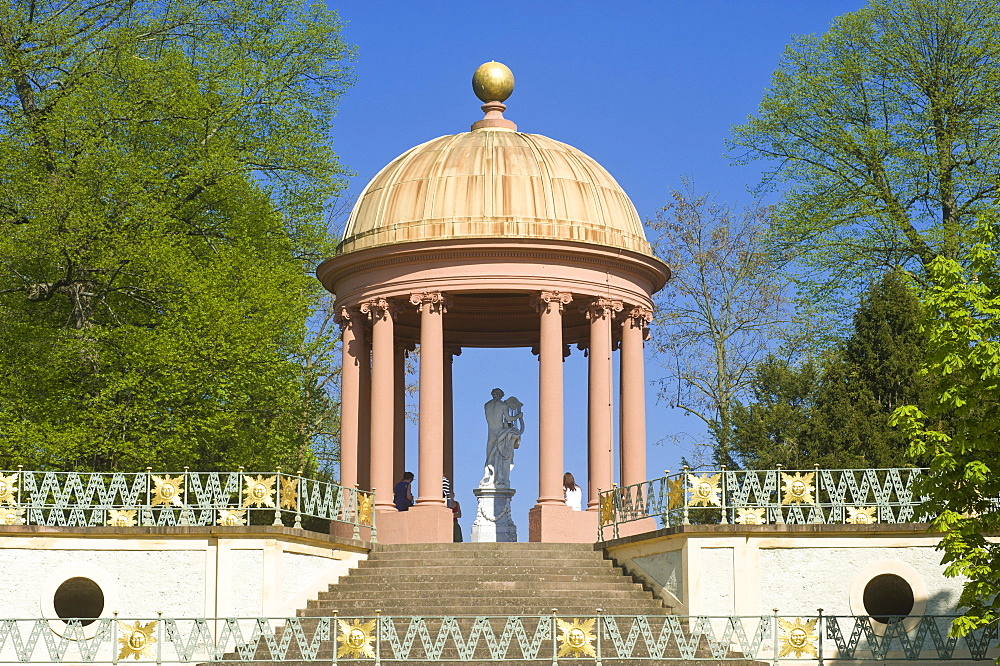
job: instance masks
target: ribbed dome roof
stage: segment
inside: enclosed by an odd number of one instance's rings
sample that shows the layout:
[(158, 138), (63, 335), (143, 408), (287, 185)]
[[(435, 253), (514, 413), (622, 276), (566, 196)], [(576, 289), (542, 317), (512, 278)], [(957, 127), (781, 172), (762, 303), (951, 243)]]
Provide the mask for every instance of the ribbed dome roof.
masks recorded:
[(379, 246), (438, 239), (469, 238), (519, 238), (568, 240), (652, 254), (634, 205), (610, 174), (593, 159), (569, 145), (542, 136), (493, 127), (437, 138), (409, 150), (385, 167), (364, 189), (351, 215), (339, 251), (343, 253)]

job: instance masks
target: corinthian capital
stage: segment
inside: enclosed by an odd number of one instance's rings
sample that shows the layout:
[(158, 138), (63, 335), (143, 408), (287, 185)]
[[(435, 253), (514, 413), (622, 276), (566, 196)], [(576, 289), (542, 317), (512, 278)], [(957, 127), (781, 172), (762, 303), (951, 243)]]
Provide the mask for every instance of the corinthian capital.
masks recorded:
[(354, 316), (357, 316), (357, 312), (355, 308), (340, 307), (334, 315), (334, 323), (338, 325), (342, 330), (347, 327)]
[(544, 313), (549, 309), (550, 305), (554, 311), (562, 312), (565, 305), (571, 303), (573, 299), (571, 292), (549, 291), (542, 291), (531, 296), (531, 305), (534, 306), (539, 313)]
[(386, 318), (396, 318), (399, 306), (392, 298), (378, 297), (361, 302), (359, 305), (360, 312), (366, 314), (373, 321)]
[(453, 301), (448, 295), (435, 291), (433, 292), (425, 292), (411, 293), (409, 300), (411, 304), (417, 306), (418, 311), (423, 312), (425, 307), (430, 308), (430, 312), (447, 312), (447, 308), (451, 306)]
[(625, 323), (627, 323), (631, 320), (633, 326), (638, 327), (644, 327), (651, 323), (653, 314), (652, 309), (644, 306), (630, 306), (625, 309), (624, 315)]
[(624, 307), (622, 301), (610, 299), (602, 297), (596, 297), (580, 304), (580, 310), (585, 313), (588, 320), (601, 319), (611, 317), (614, 313), (622, 311)]

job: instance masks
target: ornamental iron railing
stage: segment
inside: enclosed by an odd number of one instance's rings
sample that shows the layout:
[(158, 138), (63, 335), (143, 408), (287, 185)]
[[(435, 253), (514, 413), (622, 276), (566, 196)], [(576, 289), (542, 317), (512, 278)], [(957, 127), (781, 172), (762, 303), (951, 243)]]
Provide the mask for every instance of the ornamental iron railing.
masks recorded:
[(998, 657), (996, 626), (982, 628), (960, 639), (947, 635), (954, 616), (919, 616), (885, 619), (884, 624), (866, 616), (778, 616), (706, 617), (605, 615), (599, 611), (589, 617), (565, 617), (558, 614), (535, 616), (342, 617), (254, 618), (102, 618), (94, 620), (0, 619), (0, 663), (129, 663), (282, 662), (367, 663), (508, 662), (613, 664), (622, 660), (660, 662), (665, 660), (698, 661), (749, 660), (763, 664), (890, 661), (986, 661)]
[(330, 523), (342, 523), (353, 526), (352, 537), (362, 538), (362, 528), (369, 532), (371, 541), (377, 541), (372, 493), (283, 472), (253, 473), (241, 470), (233, 472), (154, 472), (148, 467), (144, 473), (49, 472), (20, 470), (0, 472), (0, 524), (71, 527), (82, 526), (232, 526), (264, 524), (329, 531)]
[(923, 498), (915, 495), (914, 482), (926, 472), (920, 468), (783, 470), (719, 470), (694, 472), (685, 467), (683, 472), (676, 474), (665, 473), (664, 477), (600, 492), (598, 540), (620, 537), (619, 525), (635, 521), (654, 519), (662, 527), (693, 524), (858, 524), (922, 522), (929, 518), (920, 507)]

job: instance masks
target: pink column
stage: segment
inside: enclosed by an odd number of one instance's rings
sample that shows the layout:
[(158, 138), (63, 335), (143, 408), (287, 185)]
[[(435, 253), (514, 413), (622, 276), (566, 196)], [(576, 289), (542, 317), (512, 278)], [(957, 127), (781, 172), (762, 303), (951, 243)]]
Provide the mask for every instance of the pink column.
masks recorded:
[(562, 311), (565, 305), (572, 301), (572, 295), (565, 292), (543, 291), (533, 299), (540, 316), (539, 371), (539, 402), (542, 407), (539, 411), (539, 492), (537, 504), (561, 504), (563, 500), (562, 478), (564, 471), (564, 427)]
[(453, 365), (454, 357), (461, 354), (461, 348), (451, 344), (445, 350), (443, 371), (444, 369), (444, 408), (443, 423), (444, 427), (443, 436), (443, 476), (449, 479), (453, 489), (455, 488), (454, 467), (454, 419), (453, 410), (454, 406), (453, 395)]
[(371, 490), (372, 486), (370, 472), (371, 464), (371, 332), (366, 317), (359, 311), (360, 320), (358, 333), (359, 363), (359, 404), (358, 421), (359, 425), (358, 448), (358, 462), (357, 483), (363, 490)]
[(643, 342), (645, 326), (652, 320), (651, 310), (641, 306), (628, 308), (621, 324), (620, 387), (621, 398), (619, 424), (620, 428), (620, 484), (624, 486), (639, 483), (646, 480), (646, 440)]
[(613, 478), (612, 381), (612, 346), (611, 327), (612, 311), (621, 311), (622, 303), (604, 298), (594, 298), (580, 308), (585, 310), (590, 323), (588, 390), (588, 446), (589, 464), (588, 487), (588, 510), (598, 510), (598, 489), (610, 490)]
[(372, 320), (371, 435), (371, 485), (376, 492), (375, 505), (378, 510), (392, 510), (393, 477), (394, 387), (395, 380), (394, 363), (394, 339), (393, 322), (395, 315), (395, 305), (390, 299), (378, 298), (362, 303), (361, 310), (369, 314)]
[(410, 302), (419, 307), (421, 319), (420, 343), (418, 441), (419, 450), (417, 479), (418, 487), (417, 506), (444, 506), (442, 491), (444, 422), (444, 383), (443, 314), (445, 310), (445, 297), (439, 292), (427, 292), (411, 295)]
[(396, 343), (394, 350), (394, 394), (393, 469), (392, 477), (394, 483), (400, 480), (405, 470), (405, 413), (406, 407), (405, 398), (406, 357), (409, 346), (405, 343)]
[[(359, 424), (360, 394), (360, 341), (356, 338), (361, 327), (360, 314), (356, 309), (341, 308), (338, 321), (342, 329), (341, 411), (340, 462), (340, 482), (342, 486), (351, 487), (358, 483)], [(361, 330), (361, 338), (365, 334)]]

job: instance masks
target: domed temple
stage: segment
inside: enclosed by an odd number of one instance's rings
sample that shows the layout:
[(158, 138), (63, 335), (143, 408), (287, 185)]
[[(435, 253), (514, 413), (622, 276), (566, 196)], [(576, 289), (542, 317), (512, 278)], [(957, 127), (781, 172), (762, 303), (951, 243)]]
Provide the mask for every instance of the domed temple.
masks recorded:
[[(627, 486), (646, 479), (643, 343), (652, 312), (652, 296), (669, 279), (669, 268), (653, 255), (634, 205), (612, 176), (596, 161), (575, 148), (543, 136), (523, 133), (502, 114), (514, 83), (509, 68), (490, 62), (477, 69), (472, 83), (486, 115), (467, 132), (440, 137), (410, 149), (381, 170), (363, 190), (350, 217), (336, 256), (322, 263), (316, 273), (338, 302), (343, 329), (341, 483), (374, 490), (382, 542), (451, 541), (452, 517), (442, 498), (442, 476), (453, 478), (451, 359), (465, 347), (531, 347), (539, 356), (539, 497), (529, 516), (530, 541), (592, 541), (597, 527), (598, 491), (611, 489), (613, 477), (612, 353), (620, 347), (620, 483)], [(588, 349), (588, 494), (586, 512), (571, 512), (563, 500), (563, 359), (572, 343)], [(419, 347), (419, 462), (416, 506), (401, 517), (392, 504), (392, 482), (403, 474), (404, 353)]]
[[(948, 635), (965, 581), (947, 575), (920, 494), (921, 469), (696, 469), (650, 478), (646, 474), (643, 345), (654, 293), (670, 278), (670, 269), (652, 254), (634, 206), (608, 172), (584, 153), (546, 137), (521, 133), (502, 115), (514, 78), (503, 65), (487, 62), (472, 80), (486, 115), (465, 132), (421, 143), (389, 164), (364, 188), (336, 255), (319, 266), (318, 277), (336, 297), (343, 331), (341, 484), (277, 470), (91, 472), (0, 469), (0, 663), (143, 663), (506, 664), (678, 665), (695, 661), (729, 664), (859, 664), (919, 661), (971, 664), (998, 657), (996, 624), (983, 626), (961, 639)], [(451, 543), (453, 516), (443, 500), (442, 476), (453, 477), (451, 359), (467, 347), (531, 347), (539, 355), (538, 493), (529, 515), (529, 540), (537, 543)], [(571, 343), (589, 349), (587, 510), (573, 511), (563, 498), (563, 360)], [(403, 475), (405, 354), (419, 346), (418, 490), (415, 505), (404, 513), (394, 508), (393, 481)], [(613, 404), (618, 406), (620, 475), (613, 485)], [(514, 493), (495, 476), (475, 491), (480, 498)], [(613, 396), (612, 354), (620, 351), (618, 396)]]

